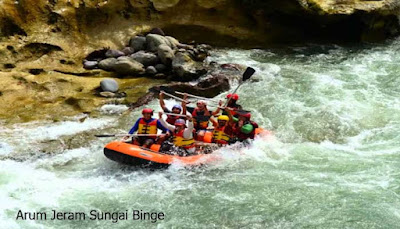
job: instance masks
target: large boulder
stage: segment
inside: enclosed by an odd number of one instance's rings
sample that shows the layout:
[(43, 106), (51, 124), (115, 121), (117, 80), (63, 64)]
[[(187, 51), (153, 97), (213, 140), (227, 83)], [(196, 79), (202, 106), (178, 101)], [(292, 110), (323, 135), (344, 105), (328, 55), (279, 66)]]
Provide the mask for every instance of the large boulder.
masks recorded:
[(170, 66), (175, 55), (174, 56), (174, 52), (168, 45), (164, 44), (160, 44), (162, 45), (159, 45), (157, 50), (158, 56), (163, 64), (167, 66)]
[(98, 66), (101, 70), (102, 69), (106, 71), (113, 71), (115, 66), (115, 64), (117, 61), (117, 59), (115, 58), (108, 58), (103, 60), (101, 60), (98, 64)]
[(131, 55), (131, 58), (136, 61), (144, 65), (145, 66), (155, 65), (159, 63), (159, 59), (155, 54), (146, 52), (144, 51), (140, 51)]
[(117, 92), (119, 88), (119, 86), (117, 82), (113, 79), (105, 79), (100, 82), (100, 86), (103, 92)]
[(114, 70), (119, 74), (124, 75), (132, 75), (141, 74), (145, 72), (144, 65), (130, 58), (120, 58), (122, 59), (118, 59), (114, 66)]
[(146, 37), (142, 36), (136, 36), (132, 38), (131, 38), (129, 42), (129, 46), (134, 49), (135, 52), (143, 50), (145, 50), (147, 45), (146, 44)]
[(159, 64), (155, 65), (155, 70), (156, 68), (157, 72), (164, 72), (168, 69), (167, 66), (166, 66), (163, 64)]
[(172, 37), (168, 38), (157, 34), (149, 34), (146, 36), (147, 48), (148, 50), (152, 52), (156, 52), (159, 45), (164, 44), (168, 46), (172, 49), (176, 49), (177, 47), (177, 43), (179, 43), (175, 38), (175, 42)]
[(190, 81), (199, 78), (201, 75), (206, 73), (208, 71), (203, 67), (202, 63), (199, 63), (193, 60), (188, 53), (182, 52), (178, 52), (172, 61), (172, 69), (175, 74), (173, 80), (182, 81)]

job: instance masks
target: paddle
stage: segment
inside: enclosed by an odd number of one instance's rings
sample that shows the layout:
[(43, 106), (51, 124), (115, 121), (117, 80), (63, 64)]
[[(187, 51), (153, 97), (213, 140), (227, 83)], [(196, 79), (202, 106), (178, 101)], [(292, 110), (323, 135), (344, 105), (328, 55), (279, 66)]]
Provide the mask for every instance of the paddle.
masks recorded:
[(186, 117), (187, 115), (178, 114), (172, 113), (162, 113), (168, 115), (173, 116)]
[(162, 92), (166, 95), (179, 101), (189, 103), (191, 102), (184, 100), (183, 99), (173, 95), (169, 93), (164, 91), (165, 90), (158, 90), (155, 88), (150, 88), (149, 91), (154, 93), (158, 93)]
[(183, 95), (187, 94), (188, 97), (197, 98), (197, 99), (206, 100), (211, 101), (209, 102), (219, 103), (219, 101), (214, 100), (210, 98), (203, 97), (190, 94), (177, 91), (174, 90), (174, 89), (164, 86), (160, 86), (160, 90), (164, 91), (165, 94), (165, 92), (173, 94), (174, 93), (181, 95)]
[(101, 138), (104, 137), (116, 137), (129, 136), (133, 136), (131, 137), (136, 136), (160, 136), (163, 134), (98, 134), (100, 135), (95, 135), (93, 136)]
[[(250, 67), (248, 67), (243, 74), (242, 80), (236, 88), (231, 94), (235, 94), (236, 92), (242, 84), (244, 82), (251, 78), (251, 76), (255, 73), (255, 69), (254, 69)], [(227, 106), (232, 98), (232, 95), (227, 101), (225, 105), (223, 106), (225, 107)]]

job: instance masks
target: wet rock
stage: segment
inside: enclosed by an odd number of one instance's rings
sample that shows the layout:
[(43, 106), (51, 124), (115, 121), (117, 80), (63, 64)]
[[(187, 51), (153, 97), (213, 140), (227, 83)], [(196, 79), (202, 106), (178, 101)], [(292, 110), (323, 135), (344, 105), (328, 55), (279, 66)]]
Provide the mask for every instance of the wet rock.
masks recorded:
[(163, 64), (167, 66), (170, 66), (175, 55), (174, 56), (174, 52), (168, 45), (164, 44), (160, 44), (162, 45), (159, 45), (157, 50), (158, 56)]
[(116, 94), (112, 92), (104, 91), (106, 92), (100, 92), (99, 95), (106, 98), (115, 98), (116, 96)]
[(146, 69), (146, 73), (149, 74), (153, 75), (157, 73), (157, 71), (155, 67), (153, 66), (148, 66)]
[(144, 65), (130, 58), (125, 59), (117, 60), (117, 61), (114, 65), (114, 69), (118, 74), (125, 75), (130, 75), (141, 74), (145, 72)]
[(167, 10), (167, 9), (172, 7), (179, 3), (180, 0), (151, 0), (151, 1), (153, 4), (154, 8), (158, 11), (162, 11)]
[(178, 45), (180, 45), (180, 43), (176, 38), (169, 36), (165, 36), (165, 37), (169, 42), (171, 45), (171, 47), (177, 48)]
[(156, 65), (159, 61), (159, 59), (155, 54), (146, 52), (144, 51), (139, 51), (139, 52), (132, 54), (131, 57), (134, 60), (144, 65), (145, 66)]
[(135, 52), (134, 48), (130, 47), (125, 47), (125, 48), (121, 50), (125, 55), (126, 56), (128, 56), (134, 53)]
[(165, 36), (165, 35), (164, 31), (160, 28), (154, 28), (148, 33), (151, 34), (155, 34), (163, 36)]
[(83, 65), (84, 68), (88, 70), (96, 69), (98, 66), (98, 62), (96, 61), (92, 61), (84, 60)]
[(118, 82), (113, 79), (105, 79), (100, 82), (100, 86), (103, 92), (117, 92), (119, 88)]
[(167, 68), (164, 64), (158, 64), (154, 66), (156, 67), (154, 68), (158, 71), (156, 72), (164, 72), (168, 69)]
[(158, 73), (154, 75), (154, 78), (157, 79), (165, 79), (168, 77), (163, 73)]
[(154, 52), (156, 52), (159, 45), (164, 44), (168, 46), (172, 49), (176, 49), (176, 46), (174, 42), (171, 42), (172, 40), (163, 36), (155, 34), (149, 34), (146, 36), (147, 48), (148, 50)]
[(115, 58), (109, 58), (102, 60), (98, 63), (98, 67), (101, 69), (108, 71), (113, 71), (115, 66), (115, 64), (117, 61), (117, 59)]
[(202, 65), (201, 63), (198, 63), (193, 60), (188, 53), (186, 53), (178, 52), (172, 62), (172, 67), (173, 71), (176, 75), (174, 79), (172, 80), (183, 81), (190, 81), (196, 79), (200, 77), (200, 75), (205, 74), (207, 71)]
[(143, 50), (146, 50), (146, 37), (142, 36), (136, 36), (132, 38), (131, 39), (129, 42), (129, 46), (134, 49), (135, 52)]
[(125, 55), (124, 52), (118, 50), (110, 49), (105, 53), (106, 58), (107, 57), (110, 58), (112, 57), (117, 58), (121, 56), (124, 56)]

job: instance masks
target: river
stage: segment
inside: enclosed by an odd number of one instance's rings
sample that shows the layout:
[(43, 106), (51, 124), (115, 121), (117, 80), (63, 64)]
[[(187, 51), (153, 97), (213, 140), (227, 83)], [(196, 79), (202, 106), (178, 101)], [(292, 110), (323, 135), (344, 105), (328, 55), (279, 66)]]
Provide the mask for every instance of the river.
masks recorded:
[[(96, 118), (69, 117), (60, 122), (48, 122), (44, 121), (0, 126), (0, 210), (1, 228), (233, 228), (399, 228), (400, 221), (400, 40), (392, 40), (383, 44), (348, 46), (310, 44), (302, 47), (289, 47), (264, 50), (240, 50), (226, 49), (215, 51), (210, 59), (220, 63), (233, 62), (255, 67), (257, 74), (239, 89), (240, 103), (244, 108), (252, 111), (253, 119), (262, 126), (273, 131), (276, 137), (265, 141), (258, 139), (248, 148), (239, 149), (232, 147), (215, 152), (222, 156), (222, 160), (201, 167), (185, 168), (176, 163), (166, 170), (149, 170), (120, 165), (105, 158), (102, 151), (103, 147), (110, 139), (95, 139), (93, 133), (127, 132), (140, 113), (138, 109), (128, 115), (120, 116), (125, 107), (110, 105), (100, 108), (103, 114)], [(122, 212), (135, 209), (151, 212), (163, 212), (166, 218), (157, 222), (124, 220), (114, 223), (109, 220), (16, 220), (17, 212), (50, 212), (54, 210), (61, 212), (89, 212), (93, 210), (107, 212)], [(158, 101), (154, 101), (149, 106), (158, 109)], [(226, 93), (217, 97), (223, 98)]]

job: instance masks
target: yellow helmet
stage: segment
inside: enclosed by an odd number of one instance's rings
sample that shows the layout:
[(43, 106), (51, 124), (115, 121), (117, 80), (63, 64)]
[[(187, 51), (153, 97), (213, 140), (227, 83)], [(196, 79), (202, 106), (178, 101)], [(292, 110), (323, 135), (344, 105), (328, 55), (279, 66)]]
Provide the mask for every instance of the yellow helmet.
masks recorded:
[(218, 120), (227, 121), (229, 121), (229, 117), (226, 115), (220, 115), (218, 118)]

